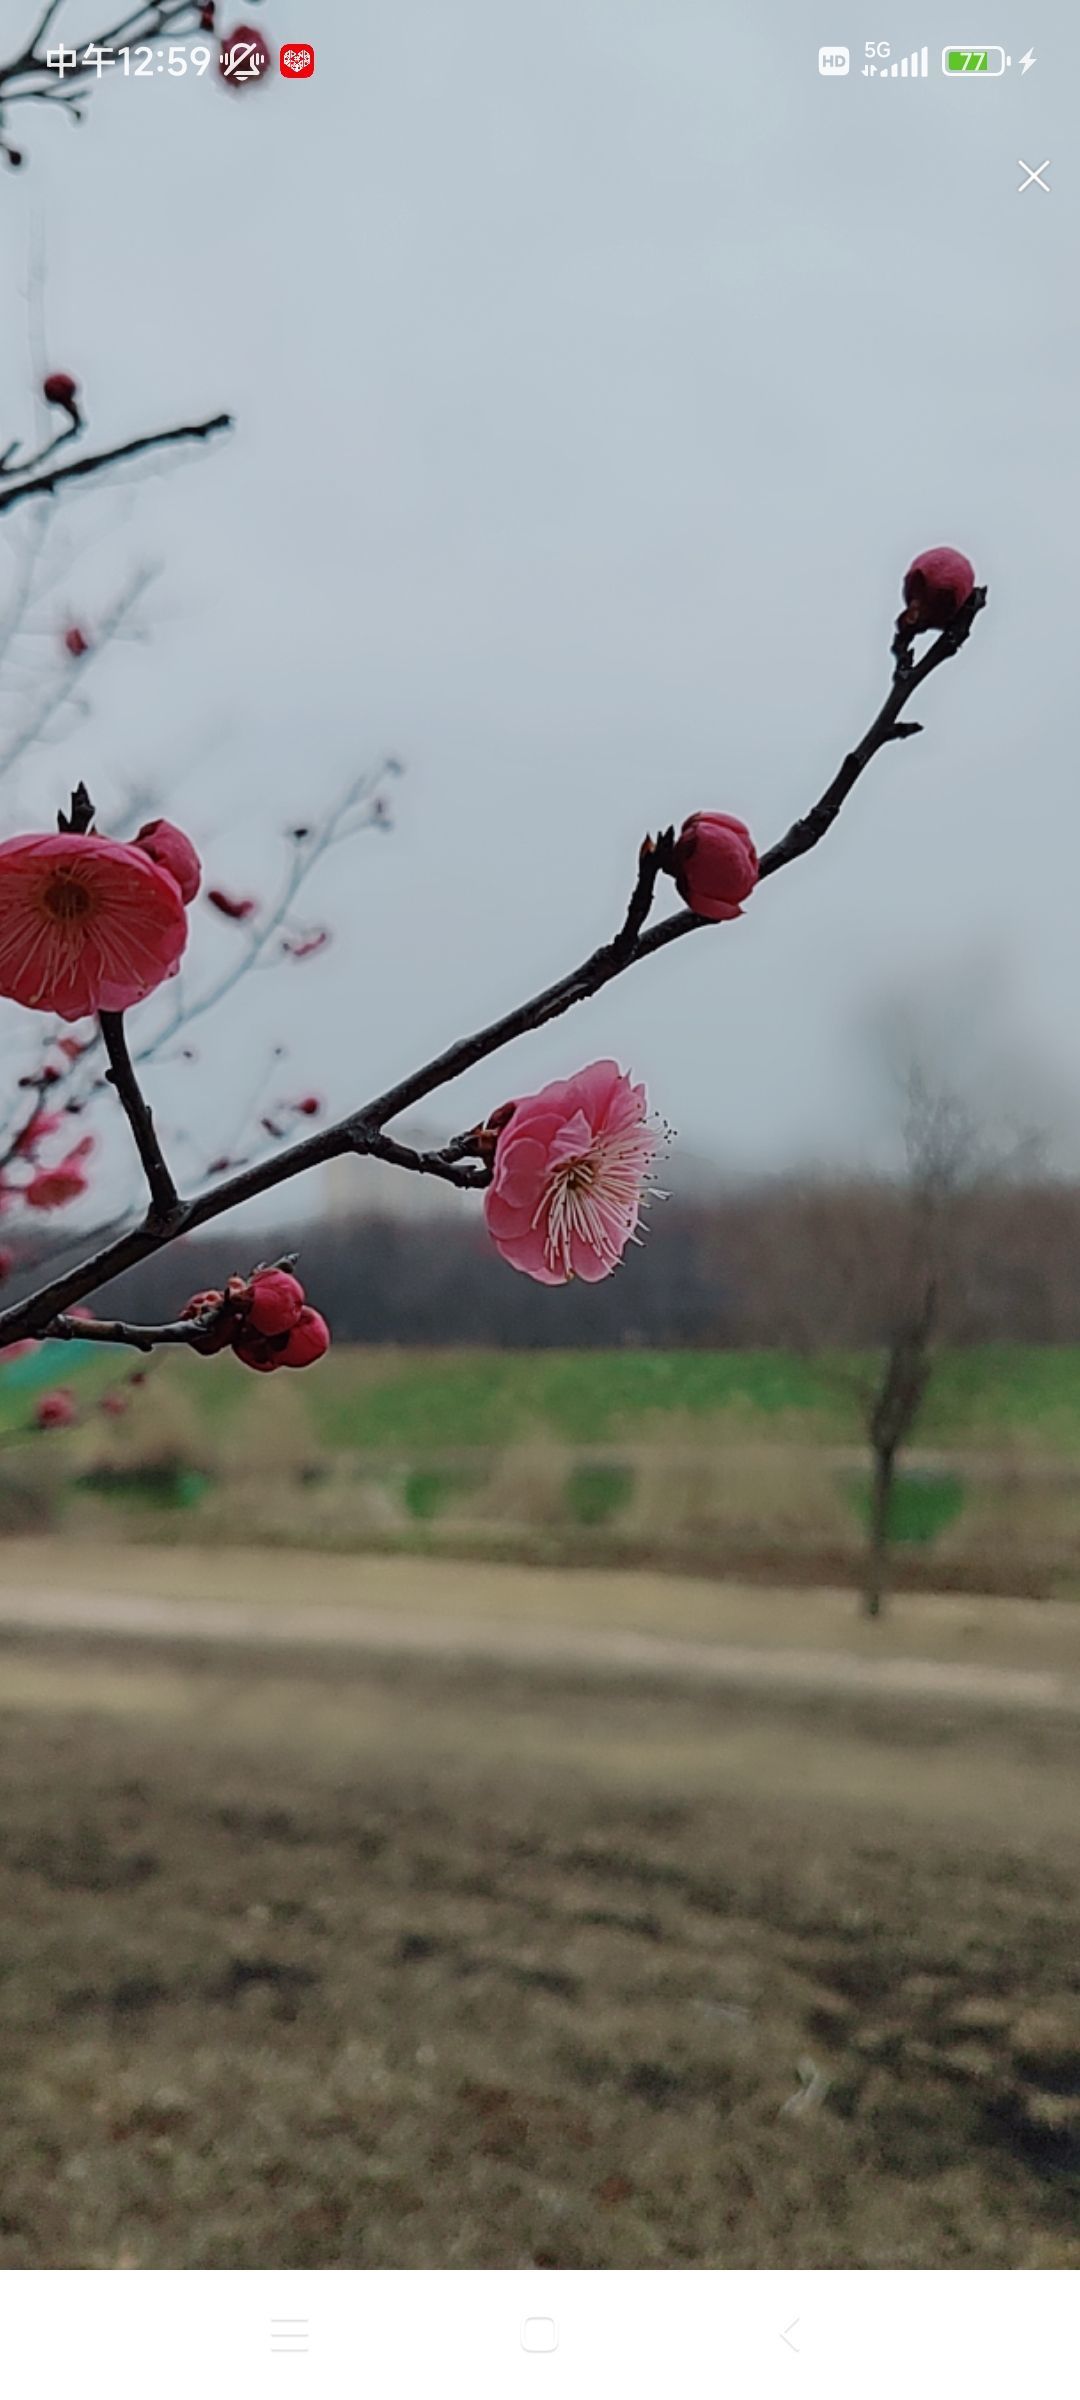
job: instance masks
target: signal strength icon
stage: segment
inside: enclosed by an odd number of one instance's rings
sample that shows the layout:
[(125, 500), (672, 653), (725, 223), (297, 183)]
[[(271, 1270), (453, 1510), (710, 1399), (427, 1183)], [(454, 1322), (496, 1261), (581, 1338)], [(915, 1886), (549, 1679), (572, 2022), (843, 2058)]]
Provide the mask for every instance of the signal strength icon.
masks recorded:
[(881, 79), (899, 79), (925, 77), (929, 76), (928, 46), (924, 46), (921, 50), (917, 49), (907, 56), (888, 65), (879, 67), (877, 73)]

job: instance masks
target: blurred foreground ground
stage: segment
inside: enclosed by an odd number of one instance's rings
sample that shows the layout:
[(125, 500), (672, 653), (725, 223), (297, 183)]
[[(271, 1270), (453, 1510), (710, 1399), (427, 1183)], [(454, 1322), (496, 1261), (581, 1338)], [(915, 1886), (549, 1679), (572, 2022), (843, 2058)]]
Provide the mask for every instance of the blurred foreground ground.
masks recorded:
[[(902, 1600), (882, 1628), (859, 1627), (848, 1595), (751, 1591), (653, 1575), (547, 1574), (457, 1563), (7, 1544), (3, 1548), (2, 1878), (0, 2265), (153, 2266), (1080, 2265), (1080, 1768), (1077, 1763), (1080, 1612), (1063, 1604)], [(818, 1662), (816, 1679), (727, 1684), (701, 1666), (725, 1651)], [(107, 1623), (124, 1603), (159, 1607), (155, 1632), (45, 1631), (40, 1618), (76, 1600)], [(617, 1655), (628, 1634), (665, 1644), (657, 1671)], [(278, 1642), (228, 1618), (237, 1608), (279, 1615)], [(292, 1612), (321, 1611), (323, 1640), (301, 1639)], [(858, 1690), (828, 1663), (848, 1660), (877, 1679)], [(528, 1662), (507, 1658), (506, 1635), (526, 1629)]]

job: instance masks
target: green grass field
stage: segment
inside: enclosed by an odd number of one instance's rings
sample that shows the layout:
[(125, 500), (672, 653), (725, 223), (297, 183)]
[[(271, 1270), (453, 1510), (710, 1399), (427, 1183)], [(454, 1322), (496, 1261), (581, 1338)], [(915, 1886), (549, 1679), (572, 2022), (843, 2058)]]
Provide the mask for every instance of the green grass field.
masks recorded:
[[(872, 1375), (872, 1359), (836, 1355), (813, 1361), (780, 1351), (437, 1352), (338, 1348), (317, 1373), (288, 1379), (320, 1448), (394, 1453), (497, 1448), (540, 1435), (568, 1444), (639, 1443), (677, 1428), (685, 1438), (848, 1443), (861, 1440), (858, 1390)], [(924, 1445), (965, 1448), (1016, 1436), (1066, 1454), (1080, 1449), (1080, 1348), (1029, 1348), (1005, 1344), (942, 1354), (918, 1431)], [(120, 1379), (130, 1362), (84, 1346), (50, 1347), (0, 1369), (0, 1431), (13, 1431), (29, 1417), (37, 1394), (51, 1383), (74, 1383), (88, 1398)], [(251, 1399), (254, 1381), (227, 1356), (209, 1362), (172, 1356), (155, 1367), (155, 1378), (194, 1402), (210, 1433), (232, 1422)]]
[[(438, 1352), (341, 1348), (313, 1374), (289, 1378), (290, 1399), (299, 1398), (319, 1448), (417, 1454), (475, 1447), (489, 1450), (542, 1435), (566, 1444), (638, 1443), (677, 1429), (683, 1438), (852, 1443), (862, 1438), (857, 1391), (872, 1372), (872, 1360), (836, 1356), (814, 1362), (780, 1351)], [(922, 1444), (963, 1449), (1015, 1438), (1065, 1454), (1080, 1450), (1080, 1349), (999, 1346), (942, 1354), (918, 1431)], [(251, 1401), (255, 1383), (229, 1356), (209, 1361), (170, 1357), (154, 1374), (194, 1402), (210, 1433), (231, 1423)], [(115, 1359), (68, 1348), (47, 1367), (43, 1356), (0, 1372), (0, 1429), (18, 1425), (44, 1381), (75, 1381), (87, 1394), (104, 1387), (123, 1371)]]
[[(85, 1346), (19, 1359), (0, 1372), (0, 1518), (8, 1532), (64, 1523), (75, 1540), (92, 1539), (127, 1510), (136, 1539), (171, 1514), (178, 1538), (284, 1540), (314, 1548), (451, 1547), (568, 1562), (577, 1556), (810, 1580), (850, 1582), (862, 1553), (867, 1501), (863, 1413), (875, 1366), (869, 1358), (805, 1360), (784, 1352), (500, 1352), (338, 1348), (314, 1374), (254, 1378), (232, 1359), (161, 1355), (126, 1416), (111, 1421), (93, 1402), (130, 1372), (130, 1362)], [(896, 1494), (891, 1532), (916, 1578), (944, 1577), (948, 1587), (1039, 1596), (1074, 1588), (1080, 1545), (1080, 1350), (1000, 1348), (943, 1355)], [(81, 1404), (72, 1432), (19, 1439), (47, 1382), (72, 1383)]]

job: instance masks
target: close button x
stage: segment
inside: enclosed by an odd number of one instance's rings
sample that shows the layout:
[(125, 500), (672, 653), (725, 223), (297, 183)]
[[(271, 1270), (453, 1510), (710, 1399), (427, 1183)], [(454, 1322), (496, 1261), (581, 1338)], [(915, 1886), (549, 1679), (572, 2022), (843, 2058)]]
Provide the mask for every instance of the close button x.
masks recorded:
[(1049, 157), (1041, 163), (1039, 168), (1033, 170), (1023, 158), (1017, 161), (1025, 173), (1026, 181), (1017, 190), (1022, 193), (1031, 186), (1036, 185), (1049, 194), (1051, 187), (1043, 179), (1044, 170), (1048, 168), (1051, 162)]

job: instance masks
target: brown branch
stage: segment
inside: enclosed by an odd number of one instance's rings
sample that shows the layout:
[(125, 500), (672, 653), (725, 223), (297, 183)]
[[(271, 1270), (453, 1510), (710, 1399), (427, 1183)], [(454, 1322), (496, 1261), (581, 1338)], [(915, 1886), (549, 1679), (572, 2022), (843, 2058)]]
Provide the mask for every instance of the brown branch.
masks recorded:
[(152, 1217), (161, 1227), (167, 1227), (180, 1205), (179, 1195), (158, 1139), (151, 1112), (142, 1092), (128, 1050), (122, 1013), (102, 1012), (99, 1021), (104, 1045), (109, 1062), (106, 1080), (114, 1086), (130, 1125), (149, 1188)]
[(212, 1319), (206, 1315), (154, 1326), (144, 1326), (120, 1320), (85, 1319), (61, 1313), (48, 1323), (41, 1338), (83, 1342), (87, 1341), (132, 1347), (145, 1353), (162, 1346), (191, 1346), (203, 1338)]
[(976, 588), (949, 630), (941, 634), (915, 667), (908, 657), (897, 662), (888, 698), (870, 728), (855, 749), (845, 758), (836, 777), (808, 816), (800, 821), (762, 858), (760, 876), (765, 878), (815, 846), (834, 823), (845, 798), (876, 753), (890, 741), (909, 738), (922, 730), (917, 724), (900, 722), (901, 712), (914, 692), (938, 666), (955, 656), (971, 632), (975, 618), (986, 604), (986, 587)]
[(491, 1164), (480, 1158), (463, 1156), (455, 1143), (437, 1151), (422, 1152), (398, 1142), (386, 1135), (373, 1132), (366, 1137), (363, 1145), (365, 1154), (410, 1171), (435, 1177), (465, 1190), (481, 1190), (487, 1188), (492, 1178)]
[[(0, 1312), (0, 1344), (43, 1332), (57, 1315), (158, 1250), (240, 1205), (319, 1165), (346, 1154), (391, 1156), (393, 1163), (413, 1165), (424, 1156), (387, 1141), (385, 1125), (490, 1056), (592, 996), (620, 974), (688, 934), (702, 930), (707, 921), (686, 909), (627, 938), (627, 927), (568, 974), (475, 1033), (452, 1044), (426, 1064), (339, 1122), (224, 1180), (192, 1201), (178, 1203), (165, 1227), (147, 1219), (27, 1298)], [(814, 848), (830, 829), (855, 782), (882, 746), (917, 729), (899, 724), (901, 711), (918, 684), (961, 647), (986, 599), (986, 590), (977, 588), (949, 631), (940, 636), (916, 667), (898, 662), (889, 694), (879, 714), (811, 812), (795, 823), (761, 861), (761, 877), (768, 877)], [(631, 913), (641, 904), (643, 866), (640, 860)], [(449, 1164), (461, 1155), (461, 1145), (451, 1144), (443, 1155)], [(650, 903), (656, 879), (645, 874), (645, 893)]]
[(670, 827), (657, 837), (647, 836), (641, 845), (636, 882), (629, 901), (624, 922), (611, 947), (617, 952), (629, 954), (643, 929), (653, 905), (658, 877), (661, 872), (672, 873), (675, 842), (675, 828)]
[(221, 413), (208, 420), (175, 427), (135, 438), (110, 450), (88, 455), (17, 482), (5, 483), (0, 489), (0, 514), (37, 494), (54, 492), (58, 485), (103, 471), (128, 459), (187, 440), (202, 440), (232, 427), (233, 419), (228, 413)]
[(11, 443), (0, 457), (0, 478), (6, 481), (17, 476), (25, 476), (39, 468), (62, 447), (78, 437), (84, 429), (81, 418), (77, 416), (65, 428), (51, 438), (33, 456), (18, 460), (17, 453), (21, 445), (18, 440)]

